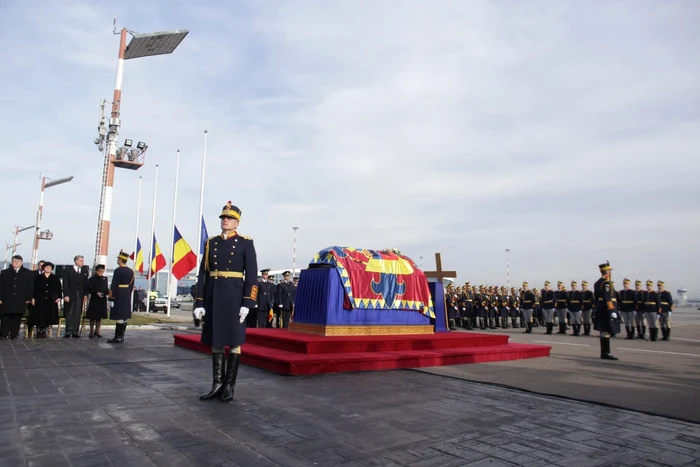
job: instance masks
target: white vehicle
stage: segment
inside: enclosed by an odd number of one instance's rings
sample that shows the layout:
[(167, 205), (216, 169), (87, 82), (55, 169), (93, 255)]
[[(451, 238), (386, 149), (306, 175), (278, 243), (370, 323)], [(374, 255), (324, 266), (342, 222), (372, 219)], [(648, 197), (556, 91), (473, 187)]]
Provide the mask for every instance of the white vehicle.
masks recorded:
[(161, 292), (156, 290), (157, 291), (151, 291), (150, 300), (149, 311), (157, 313), (160, 310), (167, 314), (168, 304), (167, 298)]

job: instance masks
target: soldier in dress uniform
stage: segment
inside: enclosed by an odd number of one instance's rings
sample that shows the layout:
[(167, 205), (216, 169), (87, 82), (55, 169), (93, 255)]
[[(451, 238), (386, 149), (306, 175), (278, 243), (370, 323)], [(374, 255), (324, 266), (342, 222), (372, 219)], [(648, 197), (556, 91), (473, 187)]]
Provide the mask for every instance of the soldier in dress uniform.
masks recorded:
[(115, 334), (114, 338), (107, 341), (109, 343), (122, 343), (124, 340), (125, 331), (127, 327), (127, 321), (131, 318), (132, 312), (131, 298), (133, 291), (135, 275), (133, 270), (126, 266), (129, 260), (129, 255), (121, 250), (117, 259), (118, 267), (114, 270), (109, 295), (109, 300), (112, 305), (109, 316), (110, 320), (116, 321)]
[(526, 328), (525, 333), (532, 333), (532, 319), (535, 302), (536, 298), (534, 292), (529, 289), (529, 285), (526, 281), (522, 285), (523, 289), (520, 300), (522, 316), (523, 321), (524, 320)]
[(631, 280), (625, 278), (623, 281), (623, 290), (619, 292), (618, 304), (625, 324), (626, 333), (627, 333), (626, 339), (634, 339), (635, 331), (635, 316), (636, 296), (636, 292), (630, 289)]
[(557, 334), (566, 334), (567, 328), (568, 297), (568, 294), (562, 281), (558, 281), (557, 286), (558, 290), (554, 294), (556, 312), (559, 330)]
[(475, 301), (477, 308), (477, 312), (479, 323), (479, 329), (483, 331), (486, 327), (485, 323), (487, 316), (487, 302), (488, 298), (485, 292), (483, 285), (479, 285), (479, 293), (475, 295)]
[(646, 330), (646, 325), (644, 321), (644, 311), (645, 307), (644, 302), (644, 292), (642, 288), (642, 280), (635, 280), (635, 322), (637, 334), (637, 338), (643, 339), (645, 338)]
[(613, 325), (617, 319), (616, 306), (613, 300), (615, 296), (615, 291), (611, 279), (611, 273), (612, 269), (608, 261), (598, 266), (601, 273), (601, 278), (594, 284), (594, 291), (596, 302), (595, 327), (600, 333), (601, 359), (612, 360), (619, 360), (611, 354), (610, 341), (611, 335), (614, 335), (616, 330)]
[(518, 327), (517, 322), (518, 317), (520, 316), (520, 327), (524, 329), (525, 325), (522, 316), (520, 313), (520, 308), (519, 297), (514, 287), (512, 287), (510, 291), (508, 304), (510, 312), (511, 323), (514, 329)]
[(649, 341), (656, 342), (658, 339), (658, 311), (660, 307), (660, 303), (659, 296), (656, 291), (653, 290), (653, 281), (647, 280), (646, 284), (647, 290), (642, 292), (642, 298), (639, 306), (643, 309), (645, 318), (650, 331)]
[(256, 306), (257, 322), (257, 328), (264, 328), (271, 327), (271, 322), (269, 318), (270, 313), (274, 308), (274, 298), (276, 289), (274, 284), (269, 279), (269, 269), (260, 270), (262, 278), (258, 283), (258, 294)]
[(584, 329), (584, 335), (589, 336), (591, 331), (592, 313), (594, 305), (594, 297), (593, 292), (588, 289), (588, 283), (585, 279), (582, 282), (582, 321)]
[(580, 336), (582, 308), (582, 299), (583, 295), (581, 291), (577, 290), (577, 281), (571, 281), (571, 289), (568, 294), (568, 309), (571, 315), (571, 319), (573, 330), (572, 336)]
[(283, 271), (283, 280), (276, 285), (276, 294), (275, 303), (278, 309), (276, 310), (278, 319), (277, 322), (277, 327), (282, 328), (288, 328), (293, 308), (295, 292), (294, 286), (290, 280), (291, 272), (289, 271)]
[(659, 322), (662, 333), (662, 340), (667, 341), (670, 339), (671, 327), (671, 318), (673, 307), (673, 300), (670, 292), (665, 289), (665, 285), (663, 281), (659, 280), (657, 283), (659, 300)]
[(554, 325), (554, 316), (555, 300), (554, 291), (552, 291), (550, 287), (551, 285), (549, 281), (545, 281), (544, 288), (541, 293), (541, 304), (542, 308), (543, 316), (546, 326), (546, 334), (551, 335), (553, 331)]
[(498, 302), (498, 307), (500, 315), (500, 327), (504, 329), (509, 329), (508, 320), (510, 312), (510, 298), (507, 290), (505, 286), (501, 286), (500, 290), (500, 294), (498, 296), (499, 304)]
[[(201, 342), (212, 347), (213, 384), (210, 391), (200, 396), (200, 400), (209, 400), (219, 397), (223, 403), (233, 399), (235, 386), (240, 360), (241, 345), (245, 343), (246, 331), (245, 322), (251, 308), (255, 307), (258, 295), (257, 276), (257, 258), (253, 240), (237, 233), (242, 211), (229, 201), (223, 208), (220, 216), (222, 233), (206, 240), (204, 255), (197, 278), (197, 297), (195, 301), (195, 315), (199, 317), (206, 316), (201, 337)], [(229, 347), (228, 358), (224, 361), (224, 347)]]

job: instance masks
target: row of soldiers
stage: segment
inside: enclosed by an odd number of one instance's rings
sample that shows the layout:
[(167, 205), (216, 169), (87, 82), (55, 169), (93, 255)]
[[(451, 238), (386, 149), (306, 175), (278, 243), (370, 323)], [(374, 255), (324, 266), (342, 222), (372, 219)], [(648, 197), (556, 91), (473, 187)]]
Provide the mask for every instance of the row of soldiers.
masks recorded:
[[(520, 289), (492, 286), (473, 286), (468, 282), (462, 287), (447, 286), (446, 299), (450, 329), (455, 330), (458, 325), (468, 330), (525, 328), (525, 333), (532, 333), (533, 327), (546, 327), (546, 334), (553, 334), (554, 326), (558, 325), (558, 334), (566, 334), (569, 325), (573, 336), (589, 335), (594, 318), (596, 298), (584, 279), (579, 291), (577, 281), (571, 281), (571, 290), (566, 290), (563, 282), (559, 281), (556, 290), (552, 290), (550, 282), (545, 280), (543, 289), (531, 289), (526, 281)], [(656, 291), (652, 281), (648, 280), (644, 291), (640, 280), (635, 281), (635, 290), (630, 289), (631, 281), (624, 278), (622, 290), (616, 291), (614, 301), (619, 312), (617, 319), (624, 321), (627, 339), (637, 338), (646, 339), (646, 332), (649, 327), (649, 340), (657, 342), (659, 326), (662, 331), (662, 340), (669, 340), (671, 332), (670, 319), (673, 308), (673, 300), (663, 281), (658, 281)]]

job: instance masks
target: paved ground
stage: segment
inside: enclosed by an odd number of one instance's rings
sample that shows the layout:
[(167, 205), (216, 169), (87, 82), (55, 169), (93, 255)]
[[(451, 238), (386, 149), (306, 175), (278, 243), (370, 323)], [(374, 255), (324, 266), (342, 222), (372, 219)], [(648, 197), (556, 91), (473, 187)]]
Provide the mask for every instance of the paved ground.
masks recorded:
[(521, 361), (433, 368), (423, 370), (431, 373), (472, 381), (477, 381), (512, 387), (549, 395), (554, 395), (607, 404), (639, 411), (700, 423), (700, 316), (700, 312), (690, 309), (682, 309), (674, 314), (671, 342), (623, 339), (624, 335), (611, 340), (612, 351), (620, 360), (616, 362), (601, 361), (598, 337), (544, 335), (544, 328), (535, 328), (532, 335), (523, 334), (524, 329), (488, 331), (509, 334), (512, 342), (539, 343), (553, 346), (550, 358)]
[(0, 466), (85, 466), (89, 465), (176, 466), (460, 466), (677, 465), (700, 465), (700, 425), (447, 378), (412, 370), (328, 375), (299, 378), (280, 376), (242, 366), (235, 401), (226, 405), (218, 401), (200, 402), (196, 396), (210, 386), (210, 357), (173, 347), (171, 331), (131, 331), (123, 345), (115, 346), (86, 339), (74, 340), (0, 341)]

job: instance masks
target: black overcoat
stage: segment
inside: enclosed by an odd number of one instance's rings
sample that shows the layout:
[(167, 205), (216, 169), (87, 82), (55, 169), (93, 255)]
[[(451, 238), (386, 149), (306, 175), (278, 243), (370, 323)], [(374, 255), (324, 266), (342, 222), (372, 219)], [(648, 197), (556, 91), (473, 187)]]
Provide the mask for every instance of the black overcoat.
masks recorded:
[(615, 289), (611, 281), (601, 277), (594, 285), (594, 292), (596, 307), (595, 306), (594, 330), (614, 335), (620, 332), (619, 321), (619, 317), (613, 319), (611, 315), (614, 311), (617, 314)]
[(242, 345), (245, 341), (246, 323), (240, 323), (240, 309), (243, 305), (251, 310), (255, 308), (258, 294), (257, 277), (257, 259), (254, 244), (251, 238), (234, 233), (226, 238), (221, 235), (209, 238), (205, 246), (205, 252), (198, 275), (197, 290), (194, 308), (204, 307), (205, 311), (204, 325), (201, 336), (201, 343), (215, 347), (236, 347)]
[(17, 272), (11, 267), (0, 272), (0, 310), (0, 314), (24, 314), (33, 296), (34, 290), (34, 285), (33, 280), (35, 276), (33, 272), (26, 268), (20, 267)]
[[(88, 281), (87, 289), (89, 297), (89, 302), (85, 317), (90, 320), (98, 320), (108, 318), (108, 300), (109, 290), (107, 277), (94, 275)], [(102, 294), (102, 297), (97, 296), (98, 292)]]
[(59, 323), (59, 309), (56, 300), (60, 300), (62, 296), (62, 286), (61, 282), (55, 274), (51, 273), (48, 277), (44, 274), (37, 275), (34, 279), (34, 286), (33, 291), (34, 305), (30, 314), (30, 325), (40, 328), (45, 328)]
[(132, 311), (131, 300), (134, 284), (135, 275), (133, 270), (124, 266), (120, 266), (114, 270), (110, 291), (110, 299), (114, 304), (110, 311), (109, 316), (110, 320), (127, 320), (131, 318)]

